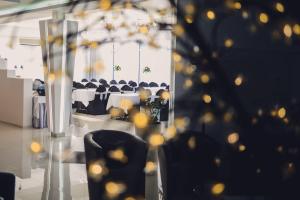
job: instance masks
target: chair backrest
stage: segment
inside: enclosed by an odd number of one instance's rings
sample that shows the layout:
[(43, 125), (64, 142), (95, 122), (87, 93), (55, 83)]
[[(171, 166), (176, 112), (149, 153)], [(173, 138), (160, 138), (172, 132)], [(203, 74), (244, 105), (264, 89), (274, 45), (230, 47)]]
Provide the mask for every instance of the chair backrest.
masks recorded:
[(104, 79), (100, 79), (99, 82), (99, 83), (103, 84), (108, 82)]
[(145, 82), (141, 82), (139, 85), (139, 86), (144, 87), (149, 87), (149, 84)]
[(149, 85), (149, 87), (159, 87), (159, 85), (158, 84), (154, 82), (150, 82)]
[(137, 87), (137, 83), (132, 81), (132, 82), (128, 84), (132, 87)]
[(109, 92), (120, 92), (119, 88), (115, 86), (111, 86), (109, 89)]
[(163, 89), (161, 89), (156, 92), (156, 96), (157, 96), (161, 97), (162, 93), (166, 90)]
[(81, 83), (82, 82), (88, 82), (88, 80), (86, 79), (82, 79)]
[(131, 87), (127, 85), (123, 85), (125, 86), (122, 86), (121, 90), (124, 91), (133, 91), (135, 90)]
[(76, 83), (76, 84), (75, 88), (78, 89), (82, 89), (86, 88), (85, 85), (84, 85), (81, 83)]
[(117, 84), (117, 81), (116, 80), (112, 80), (111, 79), (110, 84)]
[(130, 80), (129, 82), (128, 80), (128, 83), (129, 85), (135, 81)]
[(128, 83), (124, 80), (121, 80), (120, 79), (119, 84), (126, 84)]
[(10, 173), (0, 172), (0, 199), (9, 200), (14, 200), (15, 198), (15, 175), (14, 175)]
[(95, 79), (91, 79), (91, 82), (99, 82)]
[(106, 92), (106, 87), (102, 85), (99, 85), (97, 89), (96, 88), (96, 92), (97, 92), (101, 93)]
[(162, 87), (166, 87), (168, 85), (165, 83), (161, 83), (160, 87), (161, 86)]
[[(125, 199), (125, 197), (132, 196), (136, 197), (139, 196), (143, 197), (145, 194), (145, 176), (144, 169), (146, 161), (147, 150), (147, 146), (145, 142), (139, 139), (134, 136), (124, 132), (108, 130), (102, 130), (86, 134), (84, 138), (84, 142), (86, 157), (86, 167), (88, 171), (88, 186), (90, 199), (95, 200), (102, 199), (105, 194), (105, 185), (108, 181), (119, 182), (125, 184), (126, 188), (124, 192), (116, 199)], [(107, 169), (107, 174), (100, 179), (90, 174), (89, 170), (94, 161), (103, 160)], [(118, 149), (122, 149), (125, 155), (124, 160), (113, 159), (110, 153)]]
[(98, 86), (93, 83), (90, 82), (86, 84), (85, 87), (90, 88), (98, 88), (96, 87)]

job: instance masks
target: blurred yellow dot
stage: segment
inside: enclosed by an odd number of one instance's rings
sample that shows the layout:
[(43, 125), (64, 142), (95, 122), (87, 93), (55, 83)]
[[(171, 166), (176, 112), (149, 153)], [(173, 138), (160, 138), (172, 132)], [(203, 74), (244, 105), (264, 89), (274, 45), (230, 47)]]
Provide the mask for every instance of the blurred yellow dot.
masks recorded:
[(230, 144), (234, 144), (238, 142), (239, 138), (239, 134), (235, 132), (231, 133), (230, 133), (227, 138), (228, 143)]
[(171, 126), (167, 128), (166, 133), (166, 137), (169, 139), (174, 138), (176, 136), (177, 132), (177, 131), (175, 126)]
[(196, 147), (196, 138), (194, 137), (190, 137), (188, 141), (188, 147), (191, 149), (195, 149)]
[(93, 163), (95, 164), (91, 164), (89, 167), (89, 174), (92, 176), (97, 176), (102, 174), (103, 172), (103, 167), (98, 163)]
[(240, 2), (235, 2), (233, 5), (234, 9), (241, 9), (242, 6)]
[(209, 103), (211, 103), (212, 99), (210, 95), (206, 94), (205, 93), (202, 97), (203, 101), (208, 104)]
[(191, 87), (192, 87), (193, 83), (194, 82), (190, 79), (186, 79), (183, 86), (186, 90), (187, 89)]
[(170, 98), (170, 93), (168, 91), (164, 91), (161, 95), (161, 98), (164, 100), (169, 100)]
[(127, 157), (122, 149), (115, 149), (117, 150), (110, 151), (109, 154), (110, 158), (123, 162), (127, 162)]
[(180, 62), (182, 59), (181, 55), (175, 52), (173, 54), (173, 60), (176, 62)]
[(136, 127), (139, 128), (146, 128), (148, 126), (149, 120), (148, 116), (144, 113), (142, 112), (138, 112), (140, 113), (136, 113), (133, 118), (133, 121)]
[(48, 76), (48, 80), (49, 82), (53, 82), (54, 81), (56, 77), (54, 73), (49, 73)]
[(201, 82), (205, 84), (209, 83), (210, 79), (209, 75), (204, 73), (205, 74), (201, 74), (200, 77)]
[(249, 18), (249, 13), (247, 11), (243, 11), (242, 13), (242, 17), (245, 19)]
[(129, 99), (121, 99), (120, 104), (120, 108), (122, 108), (124, 110), (130, 110), (133, 106), (133, 102)]
[(232, 39), (229, 38), (225, 40), (224, 43), (225, 47), (229, 48), (233, 46), (234, 42)]
[(222, 183), (217, 183), (213, 185), (211, 189), (211, 193), (214, 195), (219, 195), (223, 193), (225, 189), (225, 185)]
[(175, 121), (175, 127), (180, 130), (184, 130), (187, 126), (188, 124), (188, 120), (187, 119), (183, 117), (178, 117), (180, 118), (176, 118)]
[(182, 63), (176, 62), (175, 65), (175, 69), (176, 73), (177, 73), (181, 72), (184, 68), (184, 65)]
[(122, 184), (114, 182), (107, 182), (105, 185), (105, 189), (108, 195), (108, 196), (113, 198), (117, 196), (124, 191), (125, 187), (124, 184)]
[(149, 31), (147, 26), (145, 25), (139, 27), (139, 32), (143, 34), (147, 34)]
[(179, 24), (176, 24), (173, 28), (173, 33), (177, 36), (182, 36), (183, 35), (185, 31), (183, 27)]
[(144, 101), (148, 99), (151, 95), (151, 93), (147, 90), (143, 89), (145, 90), (141, 90), (140, 89), (139, 94), (141, 101)]
[(94, 41), (92, 41), (92, 43), (91, 41), (89, 45), (91, 49), (92, 47), (94, 49), (98, 47), (98, 42)]
[(201, 122), (208, 123), (210, 123), (214, 121), (214, 114), (210, 112), (206, 112), (201, 118), (201, 120), (200, 118)]
[(33, 153), (39, 153), (40, 152), (42, 148), (40, 144), (37, 142), (32, 142), (30, 148)]
[(195, 4), (189, 3), (187, 4), (186, 4), (185, 8), (185, 12), (190, 15), (193, 15), (194, 14), (196, 9), (194, 5)]
[(266, 24), (264, 23), (268, 23), (269, 19), (269, 16), (265, 13), (260, 13), (259, 16), (259, 20), (260, 22)]
[(279, 12), (283, 13), (285, 10), (284, 5), (282, 3), (278, 2), (275, 4), (275, 9)]
[(240, 144), (239, 147), (239, 151), (242, 152), (246, 150), (246, 146), (242, 144)]
[(293, 27), (293, 30), (294, 34), (299, 35), (300, 35), (300, 25), (299, 24), (295, 24)]
[(114, 117), (118, 117), (122, 114), (121, 109), (115, 108), (111, 108), (109, 111), (111, 116)]
[(193, 16), (189, 15), (187, 15), (186, 17), (185, 15), (185, 20), (188, 24), (192, 24), (194, 19), (193, 20)]
[(224, 121), (226, 122), (230, 122), (233, 118), (233, 113), (231, 112), (226, 112), (223, 117)]
[(243, 77), (240, 75), (239, 75), (235, 78), (234, 82), (236, 86), (238, 86), (242, 85), (243, 81)]
[(292, 28), (289, 24), (285, 24), (283, 28), (283, 32), (286, 37), (291, 37), (293, 32), (292, 29)]
[(149, 139), (147, 140), (149, 140), (149, 144), (154, 147), (156, 147), (162, 145), (164, 142), (164, 137), (159, 133), (155, 133), (151, 135), (150, 135)]
[(102, 61), (100, 60), (98, 61), (96, 61), (93, 65), (93, 70), (98, 74), (104, 70), (105, 68), (105, 67)]
[(125, 200), (137, 200), (133, 197), (126, 197)]
[(153, 161), (148, 161), (147, 163), (146, 161), (145, 169), (144, 169), (146, 173), (150, 173), (155, 171), (157, 168), (157, 167), (156, 163), (152, 162)]
[(217, 159), (216, 157), (214, 161), (217, 166), (220, 166), (221, 162), (221, 159), (217, 157)]
[(215, 17), (215, 13), (211, 10), (208, 10), (206, 13), (207, 18), (210, 20), (214, 20), (216, 16)]
[(286, 109), (283, 107), (279, 109), (277, 113), (278, 117), (283, 119), (286, 115)]
[(99, 8), (105, 10), (107, 10), (111, 8), (111, 1), (109, 0), (99, 0)]

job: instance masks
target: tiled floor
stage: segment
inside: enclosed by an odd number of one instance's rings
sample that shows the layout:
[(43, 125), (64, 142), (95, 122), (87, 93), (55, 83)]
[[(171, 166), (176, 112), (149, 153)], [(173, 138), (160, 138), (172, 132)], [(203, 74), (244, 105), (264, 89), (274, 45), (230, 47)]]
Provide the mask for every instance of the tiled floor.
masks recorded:
[[(79, 200), (88, 199), (88, 194), (85, 164), (77, 163), (74, 157), (74, 152), (84, 152), (83, 140), (83, 136), (87, 133), (94, 130), (105, 129), (121, 130), (135, 135), (133, 124), (126, 122), (110, 120), (107, 116), (102, 116), (88, 117), (84, 115), (74, 115), (72, 124), (68, 132), (66, 137), (60, 138), (51, 138), (47, 129), (37, 129), (27, 128), (23, 129), (4, 123), (0, 123), (0, 171), (7, 171), (12, 172), (17, 175), (16, 192), (16, 199), (29, 200), (47, 199), (51, 200), (58, 199), (68, 199)], [(41, 145), (42, 149), (40, 153), (33, 153), (30, 148), (33, 141)]]

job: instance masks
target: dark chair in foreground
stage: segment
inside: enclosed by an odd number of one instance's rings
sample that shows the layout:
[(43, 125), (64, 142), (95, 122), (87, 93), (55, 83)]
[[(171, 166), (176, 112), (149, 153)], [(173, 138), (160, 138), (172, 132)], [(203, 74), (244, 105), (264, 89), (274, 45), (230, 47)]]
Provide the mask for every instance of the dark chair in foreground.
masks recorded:
[(118, 84), (116, 80), (111, 80), (110, 83), (111, 84), (115, 85)]
[(81, 83), (82, 82), (90, 82), (86, 79), (82, 79)]
[[(162, 182), (163, 190), (165, 191), (164, 195), (166, 200), (191, 200), (210, 199), (204, 196), (211, 193), (209, 186), (213, 182), (218, 180), (218, 169), (214, 161), (217, 156), (219, 156), (220, 150), (220, 145), (206, 135), (200, 132), (187, 131), (187, 132), (178, 135), (178, 138), (171, 139), (159, 148), (159, 158), (161, 165)], [(196, 189), (198, 193), (194, 193)]]
[[(137, 198), (138, 197), (144, 199), (145, 193), (145, 175), (144, 171), (146, 160), (147, 150), (147, 146), (145, 142), (139, 139), (134, 136), (124, 132), (104, 130), (88, 133), (84, 138), (84, 142), (86, 158), (86, 166), (88, 177), (88, 187), (90, 200), (98, 200), (100, 199), (105, 200), (111, 198), (106, 198), (105, 188), (105, 184), (110, 181), (124, 184), (126, 187), (124, 191), (120, 195), (112, 199), (119, 200), (123, 200), (129, 196)], [(104, 161), (107, 173), (103, 175), (101, 179), (98, 179), (90, 173), (91, 165), (100, 160)], [(113, 151), (118, 149), (122, 149), (125, 155), (124, 160), (119, 160), (111, 156)]]
[(126, 84), (128, 83), (124, 80), (121, 80), (120, 79), (119, 84)]
[(128, 84), (132, 87), (137, 87), (137, 83), (132, 81), (132, 82)]
[(14, 175), (10, 173), (0, 172), (0, 199), (9, 200), (14, 200), (15, 198), (15, 175)]
[(140, 85), (138, 86), (143, 87), (149, 87), (149, 84), (145, 82), (142, 82), (138, 84)]
[(159, 85), (158, 84), (154, 82), (150, 82), (149, 85), (149, 87), (159, 87)]
[(122, 86), (121, 91), (124, 92), (134, 92), (134, 89), (131, 87), (127, 85), (123, 85), (125, 86)]
[(108, 91), (111, 92), (120, 92), (119, 88), (115, 86), (111, 86)]

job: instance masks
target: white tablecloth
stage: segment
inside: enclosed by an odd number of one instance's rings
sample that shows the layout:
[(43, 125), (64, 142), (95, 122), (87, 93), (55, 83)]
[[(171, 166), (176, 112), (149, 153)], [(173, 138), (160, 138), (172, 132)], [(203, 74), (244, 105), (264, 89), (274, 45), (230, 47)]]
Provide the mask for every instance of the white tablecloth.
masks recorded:
[[(115, 93), (111, 94), (108, 100), (107, 106), (107, 110), (112, 107), (122, 107), (121, 104), (122, 101), (124, 100), (128, 100), (134, 105), (138, 105), (140, 103), (140, 99), (139, 94), (135, 93), (127, 93), (123, 94), (119, 93)], [(127, 110), (124, 111), (127, 112)]]
[(97, 88), (91, 88), (89, 89), (78, 89), (73, 91), (72, 94), (72, 103), (74, 103), (76, 101), (82, 102), (85, 105), (83, 106), (88, 106), (89, 102), (89, 101), (93, 101), (95, 99), (96, 89)]

